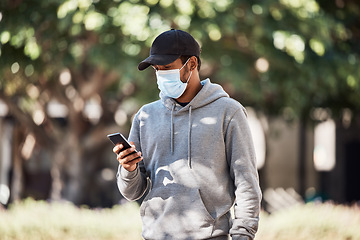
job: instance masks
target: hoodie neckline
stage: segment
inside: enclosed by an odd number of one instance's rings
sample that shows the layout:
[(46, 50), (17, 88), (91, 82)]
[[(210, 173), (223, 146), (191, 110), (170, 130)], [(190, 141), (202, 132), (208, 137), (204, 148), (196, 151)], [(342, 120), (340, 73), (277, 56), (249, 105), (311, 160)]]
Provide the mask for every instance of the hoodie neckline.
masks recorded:
[(187, 106), (190, 102), (182, 103), (176, 101), (177, 103), (183, 107)]

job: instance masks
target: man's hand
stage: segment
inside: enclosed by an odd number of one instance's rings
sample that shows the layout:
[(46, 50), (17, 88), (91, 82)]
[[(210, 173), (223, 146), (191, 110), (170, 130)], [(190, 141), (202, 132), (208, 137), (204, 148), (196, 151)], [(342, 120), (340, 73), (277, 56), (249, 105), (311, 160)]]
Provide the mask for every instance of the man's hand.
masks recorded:
[(125, 169), (130, 172), (134, 171), (137, 167), (137, 163), (143, 160), (143, 157), (141, 156), (141, 152), (135, 152), (135, 147), (133, 142), (130, 142), (130, 143), (132, 147), (124, 150), (122, 150), (123, 146), (122, 144), (117, 144), (113, 149), (113, 151), (116, 155), (117, 153), (117, 159), (118, 161), (124, 168)]

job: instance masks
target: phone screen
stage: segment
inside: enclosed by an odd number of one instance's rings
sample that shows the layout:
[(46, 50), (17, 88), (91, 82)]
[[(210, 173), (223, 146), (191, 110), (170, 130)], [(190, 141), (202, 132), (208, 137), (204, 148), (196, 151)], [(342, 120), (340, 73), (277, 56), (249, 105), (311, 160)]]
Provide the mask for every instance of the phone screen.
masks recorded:
[[(113, 142), (114, 145), (121, 143), (123, 145), (123, 149), (121, 150), (124, 150), (132, 147), (131, 146), (130, 144), (124, 136), (120, 133), (115, 133), (111, 134), (107, 135), (107, 136), (111, 142)], [(137, 152), (136, 149), (135, 152)]]

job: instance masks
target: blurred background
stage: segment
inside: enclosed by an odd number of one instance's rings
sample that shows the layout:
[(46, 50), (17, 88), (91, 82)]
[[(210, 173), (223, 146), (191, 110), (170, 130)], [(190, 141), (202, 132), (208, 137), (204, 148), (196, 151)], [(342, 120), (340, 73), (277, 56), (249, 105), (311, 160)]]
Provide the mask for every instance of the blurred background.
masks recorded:
[(222, 85), (228, 93), (246, 107), (256, 149), (261, 185), (264, 194), (263, 207), (268, 213), (299, 203), (313, 201), (321, 202), (330, 200), (336, 203), (347, 204), (360, 202), (360, 114), (360, 2), (353, 0), (279, 0), (257, 1), (231, 0), (28, 0), (1, 0), (0, 5), (0, 203), (5, 207), (14, 202), (30, 197), (36, 200), (66, 201), (91, 207), (111, 207), (124, 201), (117, 189), (115, 178), (118, 164), (112, 150), (112, 145), (105, 135), (120, 131), (127, 136), (133, 115), (143, 104), (159, 99), (154, 70), (137, 71), (137, 64), (149, 55), (149, 49), (154, 38), (162, 32), (174, 28), (189, 31), (198, 41), (202, 47), (200, 76)]

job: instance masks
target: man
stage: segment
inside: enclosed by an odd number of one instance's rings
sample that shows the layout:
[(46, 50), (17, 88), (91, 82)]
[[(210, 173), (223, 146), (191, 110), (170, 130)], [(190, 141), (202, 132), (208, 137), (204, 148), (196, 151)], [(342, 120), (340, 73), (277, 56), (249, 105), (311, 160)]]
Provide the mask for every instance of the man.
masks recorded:
[[(228, 96), (221, 86), (211, 83), (209, 79), (201, 81), (199, 77), (200, 61), (200, 47), (193, 37), (184, 31), (172, 29), (161, 34), (154, 40), (148, 57), (137, 66), (140, 71), (152, 66), (155, 70), (161, 99), (146, 105), (141, 108), (134, 118), (129, 138), (134, 147), (123, 151), (121, 144), (116, 145), (113, 150), (117, 155), (117, 159), (120, 163), (117, 176), (118, 187), (123, 196), (129, 200), (138, 200), (149, 188), (149, 192), (140, 207), (143, 226), (143, 239), (228, 239), (230, 234), (233, 239), (253, 239), (257, 230), (259, 216), (261, 193), (259, 186), (254, 149), (245, 111), (242, 105)], [(234, 220), (231, 219), (230, 209), (234, 206)], [(135, 148), (139, 153), (134, 153)]]

